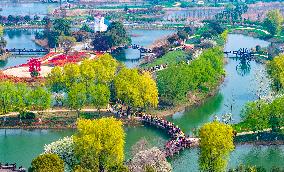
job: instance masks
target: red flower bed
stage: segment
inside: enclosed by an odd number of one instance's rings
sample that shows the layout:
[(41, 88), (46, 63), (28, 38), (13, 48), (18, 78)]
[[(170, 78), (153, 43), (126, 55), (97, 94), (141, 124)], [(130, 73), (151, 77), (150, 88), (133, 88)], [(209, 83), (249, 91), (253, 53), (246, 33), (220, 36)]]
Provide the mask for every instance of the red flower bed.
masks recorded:
[(41, 83), (45, 81), (45, 78), (41, 77), (34, 78), (28, 77), (18, 77), (7, 75), (5, 75), (1, 70), (0, 73), (0, 81), (10, 81), (16, 83), (29, 83), (27, 84), (37, 82)]
[(74, 52), (76, 53), (68, 54), (63, 54), (56, 56), (53, 58), (49, 60), (48, 59), (48, 64), (56, 66), (62, 66), (67, 63), (76, 63), (82, 60), (87, 56), (85, 52)]

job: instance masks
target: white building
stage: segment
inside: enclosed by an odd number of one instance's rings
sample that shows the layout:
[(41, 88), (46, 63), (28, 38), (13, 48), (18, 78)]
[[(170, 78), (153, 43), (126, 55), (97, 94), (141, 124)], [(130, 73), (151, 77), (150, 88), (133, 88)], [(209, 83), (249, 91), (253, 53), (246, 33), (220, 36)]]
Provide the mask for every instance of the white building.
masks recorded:
[(95, 17), (93, 22), (89, 23), (91, 24), (91, 28), (96, 32), (103, 32), (107, 30), (108, 26), (105, 22), (105, 18), (103, 17)]

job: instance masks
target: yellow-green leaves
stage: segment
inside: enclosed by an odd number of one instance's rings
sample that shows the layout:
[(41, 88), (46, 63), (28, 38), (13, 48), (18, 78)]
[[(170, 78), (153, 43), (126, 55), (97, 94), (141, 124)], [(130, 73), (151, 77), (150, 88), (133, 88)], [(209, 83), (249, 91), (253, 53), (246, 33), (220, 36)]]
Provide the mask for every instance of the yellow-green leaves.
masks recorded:
[(278, 55), (280, 56), (276, 56), (273, 60), (269, 62), (268, 67), (268, 72), (271, 76), (273, 80), (273, 85), (276, 90), (279, 90), (283, 88), (284, 84), (284, 55)]
[(218, 122), (214, 122), (203, 125), (199, 131), (200, 143), (200, 154), (199, 161), (200, 169), (203, 171), (218, 172), (225, 171), (227, 164), (227, 160), (230, 152), (234, 149), (233, 138), (233, 130), (231, 126)]
[(80, 166), (85, 169), (93, 171), (107, 170), (115, 166), (118, 166), (122, 164), (124, 159), (124, 154), (125, 134), (122, 126), (122, 122), (117, 120), (113, 118), (101, 118), (103, 119), (91, 120), (86, 120), (82, 119), (78, 120), (77, 125), (78, 130), (74, 137), (75, 148), (75, 152), (80, 162)]
[(131, 69), (123, 68), (118, 74), (115, 79), (114, 82), (116, 93), (117, 98), (122, 100), (124, 101), (129, 105), (137, 107), (145, 107), (149, 106), (156, 107), (158, 103), (158, 93), (155, 81), (152, 79), (150, 74), (149, 73), (139, 74), (137, 69)]
[(31, 171), (34, 172), (64, 172), (64, 163), (62, 159), (60, 159), (58, 155), (54, 154), (44, 154), (40, 155), (32, 161), (31, 165)]
[(4, 28), (1, 24), (0, 26), (0, 37), (2, 37), (4, 33)]

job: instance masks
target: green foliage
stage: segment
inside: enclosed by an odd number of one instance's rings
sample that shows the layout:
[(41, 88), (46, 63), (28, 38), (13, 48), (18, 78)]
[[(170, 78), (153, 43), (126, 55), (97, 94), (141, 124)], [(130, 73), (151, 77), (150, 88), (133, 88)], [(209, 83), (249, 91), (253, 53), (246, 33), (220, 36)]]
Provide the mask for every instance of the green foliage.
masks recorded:
[(280, 11), (281, 10), (276, 9), (274, 10), (272, 10), (267, 13), (266, 17), (263, 22), (263, 26), (269, 31), (271, 35), (277, 35), (281, 32), (283, 20), (283, 17)]
[(168, 67), (168, 68), (157, 72), (157, 83), (160, 97), (160, 101), (163, 101), (163, 103), (171, 105), (180, 103), (186, 101), (188, 94), (203, 93), (207, 93), (211, 91), (217, 84), (224, 73), (223, 66), (223, 53), (221, 48), (213, 48), (204, 51), (198, 58), (192, 61), (189, 65), (185, 63), (180, 63), (176, 65)]
[(283, 105), (284, 101), (284, 97), (279, 97), (272, 101), (271, 103), (265, 102), (261, 100), (253, 102), (251, 102), (247, 104), (242, 112), (242, 122), (238, 123), (239, 124), (234, 125), (234, 129), (238, 131), (254, 131), (266, 129), (268, 128), (272, 128), (272, 131), (280, 131), (280, 128), (284, 126), (284, 107)]
[(271, 77), (273, 80), (273, 85), (271, 86), (277, 90), (281, 90), (284, 86), (284, 55), (278, 55), (280, 56), (276, 56), (273, 60), (268, 63), (268, 72)]
[(85, 86), (83, 83), (74, 83), (70, 88), (68, 93), (67, 102), (68, 106), (72, 109), (74, 109), (78, 111), (84, 106), (87, 101), (86, 87)]
[(1, 24), (0, 26), (0, 37), (2, 37), (4, 33), (4, 28)]
[(49, 108), (51, 103), (51, 97), (49, 92), (45, 89), (41, 87), (36, 87), (32, 89), (26, 85), (21, 83), (16, 84), (9, 82), (1, 82), (0, 85), (0, 114), (5, 114), (9, 112), (24, 112), (27, 110), (43, 110)]
[(54, 154), (42, 154), (44, 155), (40, 155), (32, 161), (31, 166), (31, 167), (29, 170), (29, 171), (34, 172), (64, 172), (64, 163), (62, 159), (60, 159), (58, 155)]
[(53, 23), (53, 29), (54, 31), (59, 33), (59, 35), (62, 35), (69, 36), (71, 32), (71, 22), (69, 20), (62, 18), (58, 18), (60, 19), (55, 19)]
[(97, 109), (100, 109), (106, 107), (108, 105), (110, 97), (110, 90), (108, 86), (103, 84), (98, 84), (96, 85), (91, 85), (88, 90), (89, 92), (89, 100), (90, 104), (94, 105)]
[(51, 94), (47, 90), (42, 87), (36, 87), (30, 92), (29, 96), (31, 109), (34, 110), (44, 110), (49, 108), (51, 104)]
[(158, 92), (155, 81), (152, 79), (151, 75), (147, 72), (143, 74), (139, 74), (137, 69), (131, 69), (123, 68), (118, 74), (114, 80), (114, 84), (115, 88), (116, 98), (120, 99), (128, 104), (128, 105), (136, 107), (156, 107), (158, 103)]
[(107, 35), (106, 33), (98, 32), (97, 34), (96, 32), (94, 39), (92, 40), (92, 44), (94, 48), (94, 50), (99, 51), (105, 51), (109, 50), (112, 46), (113, 43), (112, 40), (111, 36)]
[(147, 63), (144, 65), (141, 66), (144, 68), (148, 68), (158, 65), (166, 64), (169, 65), (175, 65), (181, 62), (186, 61), (187, 55), (184, 51), (171, 51), (167, 53), (166, 54), (159, 58), (157, 58), (152, 62), (151, 63)]
[(88, 33), (92, 33), (95, 31), (92, 29), (87, 25), (85, 23), (80, 29), (81, 31), (90, 32)]
[(96, 33), (95, 36), (94, 40), (92, 42), (93, 45), (95, 50), (100, 51), (106, 51), (110, 49), (112, 47), (124, 46), (129, 44), (131, 43), (131, 39), (127, 33), (122, 23), (118, 22), (112, 22), (108, 28), (106, 32), (102, 33)]
[(53, 68), (52, 69), (50, 74), (49, 72), (47, 79), (47, 83), (50, 87), (52, 91), (57, 93), (63, 90), (64, 90), (65, 86), (64, 80), (63, 73), (62, 69), (58, 66), (57, 66)]
[(87, 120), (81, 119), (77, 122), (77, 126), (78, 130), (74, 137), (75, 149), (75, 153), (80, 163), (79, 164), (81, 168), (86, 170), (95, 171), (109, 170), (119, 166), (123, 166), (124, 156), (124, 152), (125, 134), (122, 126), (122, 122), (117, 120), (113, 118), (101, 118), (103, 119), (91, 120)]
[(200, 170), (203, 171), (211, 171), (209, 172), (225, 171), (227, 165), (227, 161), (230, 153), (234, 149), (233, 138), (233, 130), (231, 126), (215, 121), (216, 122), (208, 123), (206, 124), (201, 127), (199, 131), (200, 145), (200, 151), (199, 162)]

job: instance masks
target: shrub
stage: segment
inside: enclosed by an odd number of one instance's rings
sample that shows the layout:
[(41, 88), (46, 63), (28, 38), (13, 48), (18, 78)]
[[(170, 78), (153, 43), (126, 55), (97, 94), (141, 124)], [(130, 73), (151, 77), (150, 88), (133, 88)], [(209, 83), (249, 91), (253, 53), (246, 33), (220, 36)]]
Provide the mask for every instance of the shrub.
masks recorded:
[(64, 172), (64, 163), (62, 159), (60, 159), (58, 155), (54, 154), (42, 154), (44, 155), (40, 155), (32, 161), (31, 166), (32, 167), (28, 170), (31, 172)]

